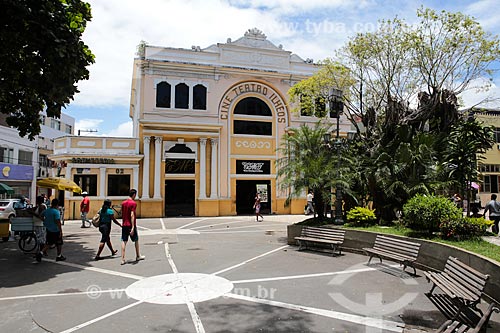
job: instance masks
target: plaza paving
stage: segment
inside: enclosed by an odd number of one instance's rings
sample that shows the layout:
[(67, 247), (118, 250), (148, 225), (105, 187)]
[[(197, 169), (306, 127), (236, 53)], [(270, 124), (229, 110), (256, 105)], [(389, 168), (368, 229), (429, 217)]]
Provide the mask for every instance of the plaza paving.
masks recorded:
[[(262, 332), (429, 332), (445, 321), (445, 317), (425, 294), (431, 288), (419, 270), (416, 278), (401, 273), (400, 266), (391, 262), (367, 266), (367, 257), (351, 253), (334, 256), (318, 252), (300, 251), (286, 244), (286, 225), (303, 220), (305, 216), (266, 216), (264, 222), (257, 223), (252, 215), (235, 217), (140, 219), (140, 247), (147, 260), (136, 262), (132, 260), (135, 256), (131, 242), (127, 248), (128, 264), (121, 266), (119, 257), (110, 257), (107, 249), (103, 251), (104, 260), (93, 261), (100, 236), (97, 228), (79, 229), (80, 221), (67, 221), (64, 227), (65, 243), (63, 252), (68, 259), (64, 262), (54, 262), (55, 249), (39, 264), (29, 255), (21, 253), (14, 241), (0, 244), (0, 332)], [(112, 240), (115, 248), (119, 248), (120, 229), (113, 225)], [(500, 331), (500, 319), (496, 314), (492, 319), (491, 333)]]

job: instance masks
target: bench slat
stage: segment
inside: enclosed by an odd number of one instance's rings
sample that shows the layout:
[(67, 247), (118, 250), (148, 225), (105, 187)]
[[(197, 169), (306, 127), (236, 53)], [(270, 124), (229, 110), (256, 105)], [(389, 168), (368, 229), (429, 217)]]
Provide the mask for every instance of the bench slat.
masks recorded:
[(299, 240), (315, 242), (326, 243), (336, 244), (340, 244), (343, 242), (339, 241), (331, 240), (326, 240), (315, 238), (301, 237), (297, 237), (294, 239)]
[(369, 264), (373, 256), (377, 256), (382, 262), (382, 257), (394, 260), (405, 266), (409, 266), (413, 268), (416, 275), (416, 271), (413, 263), (417, 259), (420, 247), (420, 244), (409, 241), (394, 238), (381, 235), (377, 235), (375, 241), (373, 248), (362, 248), (366, 253), (370, 255)]
[[(481, 273), (457, 259), (457, 258), (450, 256), (448, 258), (443, 272), (424, 272), (429, 282), (433, 283), (430, 292), (431, 294), (436, 286), (449, 296), (458, 300), (461, 304), (461, 305), (456, 316), (458, 316), (465, 306), (476, 309), (477, 311), (477, 304), (481, 301), (482, 294), (489, 276)], [(460, 330), (458, 329), (453, 332), (460, 332)]]
[(381, 241), (386, 240), (391, 241), (389, 242), (404, 244), (411, 246), (415, 246), (420, 247), (420, 244), (418, 243), (413, 242), (405, 240), (398, 239), (386, 236), (381, 235), (377, 235), (377, 239)]
[(312, 227), (304, 226), (299, 237), (293, 238), (298, 241), (300, 246), (299, 250), (303, 247), (301, 246), (307, 247), (308, 242), (309, 243), (330, 244), (333, 252), (334, 253), (336, 249), (341, 255), (341, 250), (340, 246), (344, 241), (345, 234), (345, 230), (334, 229), (332, 228)]
[(418, 255), (418, 251), (409, 251), (405, 249), (398, 248), (393, 246), (380, 246), (380, 244), (377, 245), (372, 248), (383, 251), (393, 252), (407, 256), (416, 258)]
[(365, 251), (376, 254), (383, 255), (381, 256), (392, 258), (398, 261), (414, 261), (414, 258), (391, 252), (387, 251), (388, 250), (369, 248), (364, 248)]
[(449, 320), (442, 324), (436, 333), (466, 333), (464, 332), (476, 333), (480, 332), (483, 327), (486, 327), (493, 311), (498, 313), (500, 310), (497, 304), (491, 302), (486, 312), (482, 316), (480, 320), (476, 325), (474, 329), (458, 321), (453, 320)]
[(454, 280), (446, 274), (443, 273), (425, 272), (425, 274), (428, 278), (439, 286), (441, 290), (442, 290), (449, 296), (453, 298), (461, 298), (470, 301), (474, 301), (477, 299), (477, 295), (473, 294), (469, 291), (461, 286), (456, 284)]
[(487, 279), (489, 276), (480, 272), (469, 266), (464, 263), (456, 258), (457, 257), (451, 257), (450, 255), (449, 259), (453, 262), (465, 269), (477, 276)]
[(478, 281), (471, 279), (467, 274), (467, 272), (462, 271), (458, 271), (453, 268), (448, 268), (445, 272), (457, 283), (465, 288), (475, 295), (476, 297), (480, 297), (485, 286), (487, 280)]

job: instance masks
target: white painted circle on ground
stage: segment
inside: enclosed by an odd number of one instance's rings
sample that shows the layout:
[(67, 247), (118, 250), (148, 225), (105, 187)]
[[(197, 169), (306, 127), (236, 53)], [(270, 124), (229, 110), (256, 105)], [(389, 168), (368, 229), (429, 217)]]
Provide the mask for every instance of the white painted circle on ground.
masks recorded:
[(169, 274), (154, 276), (140, 280), (127, 287), (126, 294), (130, 297), (140, 301), (157, 304), (184, 304), (188, 302), (202, 302), (219, 297), (229, 292), (233, 289), (233, 284), (229, 281), (223, 278), (213, 275), (194, 273), (180, 273), (176, 274)]

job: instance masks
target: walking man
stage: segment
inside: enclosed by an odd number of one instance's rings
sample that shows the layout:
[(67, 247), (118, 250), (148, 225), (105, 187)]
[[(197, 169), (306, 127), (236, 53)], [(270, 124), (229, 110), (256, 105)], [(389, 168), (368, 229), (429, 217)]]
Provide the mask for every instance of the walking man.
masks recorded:
[[(80, 204), (81, 217), (82, 221), (81, 228), (91, 227), (90, 226), (90, 220), (86, 218), (90, 209), (90, 200), (87, 195), (89, 194), (85, 191), (81, 193), (83, 198)], [(86, 226), (86, 222), (89, 223), (89, 226)]]
[(307, 204), (306, 215), (313, 214), (314, 212), (313, 200), (314, 198), (313, 192), (311, 189), (306, 196), (307, 200)]
[(487, 204), (485, 207), (484, 212), (484, 217), (486, 214), (486, 212), (489, 212), (489, 219), (493, 221), (495, 223), (492, 227), (492, 231), (497, 237), (499, 232), (500, 210), (500, 203), (495, 199), (497, 199), (497, 195), (495, 194), (491, 194), (491, 199)]
[(126, 263), (125, 258), (125, 248), (130, 236), (131, 241), (135, 243), (136, 261), (144, 260), (146, 256), (140, 255), (138, 236), (136, 221), (136, 209), (137, 205), (134, 199), (135, 199), (137, 192), (135, 189), (131, 189), (129, 193), (129, 198), (122, 202), (122, 247), (121, 245), (122, 252), (121, 265), (124, 265)]
[(63, 261), (67, 259), (62, 255), (63, 236), (60, 216), (60, 212), (58, 208), (58, 199), (54, 198), (51, 203), (51, 207), (43, 211), (42, 215), (43, 219), (43, 223), (46, 229), (46, 241), (43, 249), (37, 253), (36, 258), (37, 262), (41, 262), (43, 254), (47, 252), (51, 245), (55, 245), (57, 250), (57, 254), (56, 261)]

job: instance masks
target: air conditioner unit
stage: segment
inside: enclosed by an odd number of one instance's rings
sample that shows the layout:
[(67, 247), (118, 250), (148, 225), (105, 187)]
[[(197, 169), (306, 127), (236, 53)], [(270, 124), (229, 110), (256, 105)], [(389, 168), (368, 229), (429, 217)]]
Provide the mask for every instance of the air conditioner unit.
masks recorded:
[(40, 173), (40, 177), (48, 177), (48, 172), (47, 168), (41, 168)]

